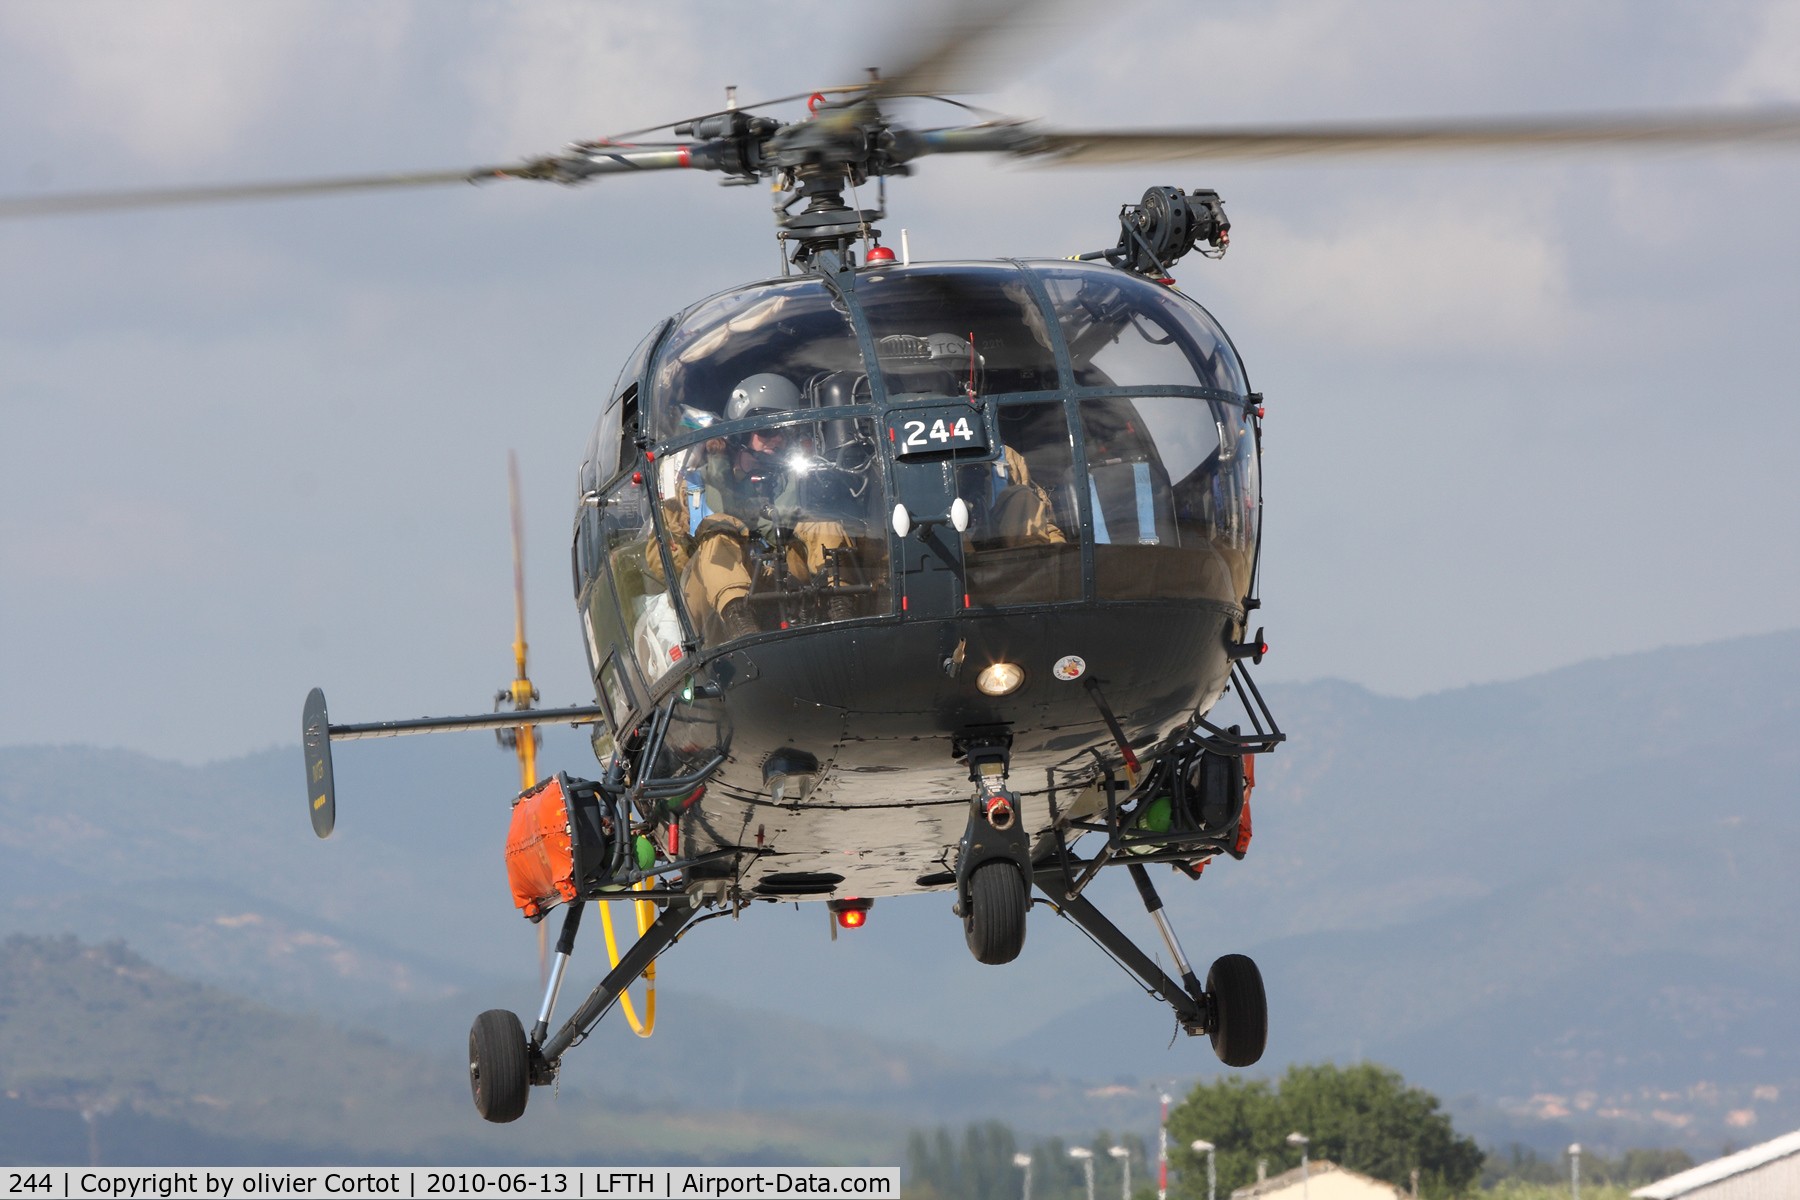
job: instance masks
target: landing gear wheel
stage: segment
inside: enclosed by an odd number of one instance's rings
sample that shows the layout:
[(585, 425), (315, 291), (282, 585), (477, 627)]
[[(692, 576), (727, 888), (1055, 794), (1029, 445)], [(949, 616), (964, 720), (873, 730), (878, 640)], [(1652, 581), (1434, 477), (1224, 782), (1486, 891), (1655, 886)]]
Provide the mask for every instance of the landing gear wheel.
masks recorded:
[(1021, 951), (1025, 941), (1028, 894), (1019, 870), (1012, 862), (997, 860), (978, 865), (969, 880), (969, 913), (965, 919), (966, 941), (974, 957), (983, 964), (998, 965), (1013, 961)]
[(1226, 1066), (1240, 1068), (1252, 1065), (1260, 1059), (1266, 1046), (1267, 1028), (1266, 996), (1260, 972), (1253, 960), (1244, 955), (1232, 954), (1217, 959), (1209, 970), (1205, 989), (1212, 1002), (1215, 1018), (1210, 1040), (1217, 1056)]
[(518, 1119), (525, 1111), (529, 1093), (529, 1069), (526, 1039), (519, 1018), (508, 1010), (489, 1010), (477, 1016), (469, 1035), (470, 1084), (475, 1106), (485, 1121), (505, 1123)]

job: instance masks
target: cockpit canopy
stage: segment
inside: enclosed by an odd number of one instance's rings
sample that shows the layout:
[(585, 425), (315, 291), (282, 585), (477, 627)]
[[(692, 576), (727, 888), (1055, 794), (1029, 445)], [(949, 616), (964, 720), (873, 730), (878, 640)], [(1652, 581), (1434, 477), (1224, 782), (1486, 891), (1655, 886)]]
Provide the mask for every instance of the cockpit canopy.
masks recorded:
[[(1246, 378), (1228, 339), (1203, 308), (1181, 294), (1109, 266), (1059, 261), (937, 264), (858, 271), (846, 295), (815, 275), (758, 283), (702, 301), (646, 336), (615, 384), (584, 462), (573, 571), (601, 700), (616, 714), (640, 710), (646, 695), (686, 666), (688, 653), (775, 631), (883, 615), (1105, 602), (1197, 602), (1232, 613), (1249, 594), (1255, 565), (1260, 489), (1254, 422)], [(923, 518), (947, 511), (953, 499), (964, 507), (960, 535), (931, 542), (957, 586), (934, 602), (918, 589), (938, 586), (918, 538), (891, 537), (896, 501)], [(655, 455), (638, 452), (640, 431)]]
[[(847, 303), (815, 276), (756, 284), (708, 299), (685, 312), (656, 355), (644, 423), (653, 441), (665, 441), (725, 420), (732, 390), (746, 378), (770, 373), (795, 383), (803, 409), (874, 403), (877, 387), (886, 398), (1013, 394), (1075, 388), (1186, 386), (1241, 396), (1248, 390), (1244, 374), (1225, 335), (1200, 306), (1175, 292), (1113, 268), (1076, 262), (934, 264), (860, 273)], [(1058, 351), (1066, 346), (1068, 379), (1058, 365)], [(869, 349), (879, 369), (868, 369)]]

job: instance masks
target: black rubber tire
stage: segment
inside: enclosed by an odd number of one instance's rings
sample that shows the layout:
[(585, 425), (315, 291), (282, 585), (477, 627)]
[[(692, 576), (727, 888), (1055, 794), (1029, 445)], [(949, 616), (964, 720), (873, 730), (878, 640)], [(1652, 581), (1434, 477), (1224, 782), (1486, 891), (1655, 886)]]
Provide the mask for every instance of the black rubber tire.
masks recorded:
[(470, 1084), (475, 1106), (485, 1120), (496, 1123), (512, 1122), (524, 1114), (529, 1096), (529, 1069), (526, 1038), (518, 1017), (508, 1010), (487, 1010), (476, 1018), (469, 1034)]
[(1260, 972), (1253, 960), (1244, 955), (1233, 954), (1219, 957), (1210, 967), (1206, 983), (1206, 992), (1212, 999), (1216, 1020), (1210, 1037), (1215, 1053), (1222, 1063), (1233, 1068), (1247, 1067), (1259, 1061), (1265, 1051), (1268, 1027), (1266, 996)]
[(996, 965), (1012, 962), (1022, 950), (1026, 935), (1026, 918), (1029, 906), (1028, 892), (1018, 869), (1011, 861), (995, 860), (978, 865), (969, 880), (969, 903), (971, 911), (965, 919), (966, 941), (974, 957), (983, 964)]

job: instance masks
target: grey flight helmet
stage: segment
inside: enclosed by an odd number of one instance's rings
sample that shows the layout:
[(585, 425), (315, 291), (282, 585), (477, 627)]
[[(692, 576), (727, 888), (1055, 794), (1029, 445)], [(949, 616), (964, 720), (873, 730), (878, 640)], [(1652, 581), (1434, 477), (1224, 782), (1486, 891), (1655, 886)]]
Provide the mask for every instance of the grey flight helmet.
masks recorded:
[(758, 373), (745, 378), (731, 392), (726, 412), (727, 420), (734, 421), (759, 413), (786, 412), (800, 407), (801, 397), (799, 390), (793, 382), (782, 376), (770, 373)]

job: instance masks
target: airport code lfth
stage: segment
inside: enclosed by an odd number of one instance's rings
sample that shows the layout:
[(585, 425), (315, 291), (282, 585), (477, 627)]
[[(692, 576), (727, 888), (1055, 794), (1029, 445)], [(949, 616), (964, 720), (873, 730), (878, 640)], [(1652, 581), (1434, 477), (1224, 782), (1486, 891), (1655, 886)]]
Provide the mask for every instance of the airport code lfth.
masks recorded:
[(407, 1200), (431, 1200), (436, 1197), (502, 1196), (565, 1197), (575, 1200), (695, 1200), (737, 1197), (869, 1197), (899, 1200), (901, 1171), (896, 1168), (654, 1168), (620, 1169), (516, 1168), (507, 1170), (407, 1168), (361, 1169), (58, 1169), (6, 1172), (0, 1179), (0, 1196), (63, 1200), (93, 1198), (108, 1200), (170, 1200), (193, 1197), (233, 1200), (270, 1197), (403, 1197)]

